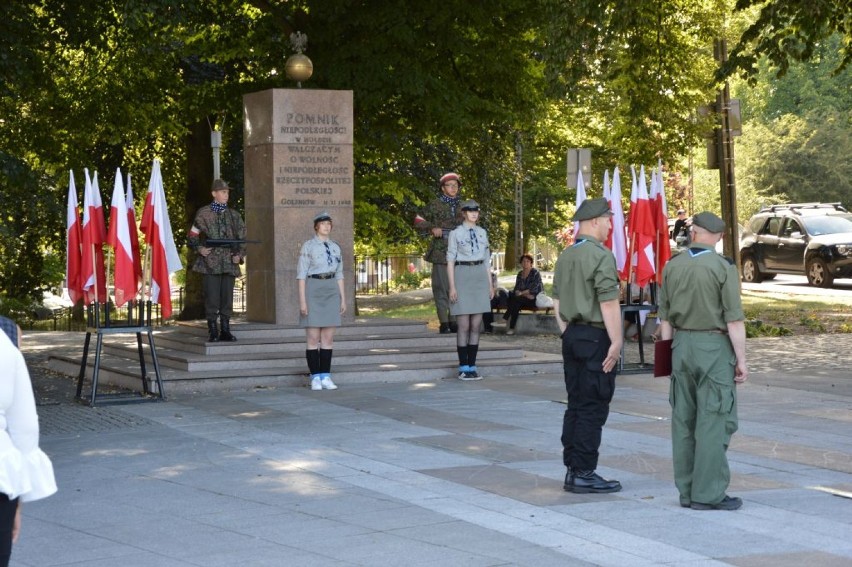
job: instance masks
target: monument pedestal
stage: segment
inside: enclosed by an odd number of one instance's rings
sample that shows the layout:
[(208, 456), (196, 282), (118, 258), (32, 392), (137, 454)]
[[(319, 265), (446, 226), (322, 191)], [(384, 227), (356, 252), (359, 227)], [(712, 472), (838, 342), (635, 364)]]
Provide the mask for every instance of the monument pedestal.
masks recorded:
[(350, 323), (354, 316), (354, 230), (353, 91), (294, 89), (272, 89), (244, 95), (245, 218), (248, 238), (263, 242), (250, 249), (246, 276), (248, 321), (294, 326), (299, 320), (298, 286), (296, 280), (298, 257), (302, 244), (314, 236), (312, 219), (321, 211), (328, 211), (333, 220), (332, 238), (342, 249), (347, 310), (343, 320)]

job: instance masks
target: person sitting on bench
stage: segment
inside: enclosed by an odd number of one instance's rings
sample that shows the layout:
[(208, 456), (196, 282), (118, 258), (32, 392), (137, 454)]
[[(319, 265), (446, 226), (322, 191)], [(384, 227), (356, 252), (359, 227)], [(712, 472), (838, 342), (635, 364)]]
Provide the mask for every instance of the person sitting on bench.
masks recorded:
[(521, 258), (522, 269), (517, 275), (514, 290), (509, 294), (508, 307), (502, 318), (509, 321), (506, 334), (511, 335), (515, 333), (515, 327), (521, 309), (536, 309), (536, 296), (543, 291), (543, 286), (540, 272), (533, 265), (533, 257), (529, 254), (524, 254)]

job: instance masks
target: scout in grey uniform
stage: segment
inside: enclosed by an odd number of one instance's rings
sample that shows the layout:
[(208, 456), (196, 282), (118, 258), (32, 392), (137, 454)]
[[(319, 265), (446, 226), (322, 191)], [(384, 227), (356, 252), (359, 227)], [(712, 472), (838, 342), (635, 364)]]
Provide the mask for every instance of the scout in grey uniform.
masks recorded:
[(747, 381), (744, 314), (741, 303), (738, 269), (713, 249), (725, 230), (725, 223), (713, 213), (703, 212), (693, 216), (691, 246), (670, 261), (664, 269), (658, 311), (661, 322), (661, 339), (673, 339), (670, 403), (672, 407), (672, 439), (674, 475), (682, 506), (698, 510), (737, 510), (742, 504), (742, 499), (725, 494), (731, 477), (726, 455), (731, 436), (738, 429), (736, 383)]
[(619, 359), (623, 338), (619, 297), (619, 282), (613, 253), (602, 245), (610, 230), (612, 213), (605, 198), (584, 200), (572, 219), (580, 223), (577, 237), (573, 245), (562, 252), (556, 264), (553, 282), (554, 309), (558, 326), (562, 332), (562, 349), (567, 402), (562, 429), (563, 459), (567, 471), (563, 490), (578, 493), (609, 493), (621, 490), (621, 484), (615, 480), (606, 480), (596, 473), (603, 426), (606, 422), (615, 386), (616, 364)]
[[(205, 302), (205, 311), (209, 334), (208, 341), (237, 341), (230, 331), (229, 321), (233, 311), (233, 293), (236, 277), (241, 275), (240, 265), (246, 256), (244, 243), (223, 247), (207, 247), (200, 238), (203, 233), (207, 239), (221, 239), (244, 240), (246, 235), (245, 223), (238, 212), (227, 207), (230, 187), (223, 179), (215, 179), (212, 185), (213, 202), (201, 208), (197, 213), (188, 237), (189, 246), (197, 251), (197, 255), (193, 270), (203, 275), (203, 286)], [(221, 322), (221, 335), (217, 327), (217, 316)]]
[(459, 371), (458, 378), (462, 380), (481, 380), (476, 367), (480, 329), (483, 313), (490, 310), (490, 301), (494, 294), (490, 269), (490, 251), (486, 230), (476, 225), (479, 215), (479, 205), (473, 200), (467, 200), (461, 206), (464, 222), (449, 234), (447, 253), (450, 311), (456, 318), (458, 327), (457, 334), (457, 348), (459, 359)]
[(328, 237), (332, 229), (332, 220), (328, 212), (322, 212), (313, 219), (316, 237), (305, 242), (301, 249), (297, 271), (297, 275), (300, 305), (300, 325), (306, 328), (306, 358), (311, 377), (311, 390), (333, 390), (337, 388), (330, 375), (334, 334), (336, 327), (341, 326), (341, 316), (346, 310), (343, 276), (342, 254), (339, 245)]
[(432, 264), (431, 281), (433, 296), (440, 325), (439, 333), (457, 332), (456, 320), (450, 315), (449, 286), (446, 257), (449, 233), (461, 223), (460, 199), (458, 195), (461, 184), (458, 174), (447, 173), (440, 178), (439, 185), (443, 193), (415, 217), (414, 226), (421, 234), (429, 236), (429, 246), (424, 258)]

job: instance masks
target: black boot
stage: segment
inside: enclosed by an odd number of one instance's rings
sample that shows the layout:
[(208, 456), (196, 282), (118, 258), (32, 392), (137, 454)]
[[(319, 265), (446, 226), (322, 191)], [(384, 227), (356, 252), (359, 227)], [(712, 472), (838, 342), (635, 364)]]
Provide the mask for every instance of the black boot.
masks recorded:
[(449, 325), (449, 332), (452, 333), (457, 333), (458, 329), (458, 327), (457, 323), (453, 322), (451, 322), (447, 325)]
[(493, 319), (494, 321), (493, 313), (489, 311), (483, 314), (483, 332), (489, 334), (493, 333)]
[(583, 470), (572, 470), (569, 480), (567, 484), (573, 487), (573, 493), (609, 493), (621, 491), (622, 487), (619, 481), (613, 480), (606, 480), (593, 471)]
[(229, 317), (224, 315), (220, 315), (221, 325), (221, 333), (218, 340), (225, 342), (234, 342), (238, 340), (233, 336), (230, 332), (229, 321)]
[(209, 334), (208, 338), (208, 342), (219, 342), (219, 333), (217, 327), (217, 323), (215, 319), (209, 320), (208, 318), (207, 322)]
[(563, 486), (563, 489), (568, 492), (574, 492), (574, 478), (572, 473), (572, 469), (569, 467), (566, 474)]
[(446, 334), (450, 333), (450, 328), (448, 323), (440, 323), (439, 333), (442, 334)]

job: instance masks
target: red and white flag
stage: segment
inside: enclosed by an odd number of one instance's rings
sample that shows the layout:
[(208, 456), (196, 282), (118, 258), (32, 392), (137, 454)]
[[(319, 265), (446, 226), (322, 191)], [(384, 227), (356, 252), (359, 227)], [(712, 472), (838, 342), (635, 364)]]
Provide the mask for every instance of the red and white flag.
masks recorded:
[(182, 265), (174, 240), (168, 214), (166, 201), (159, 161), (154, 159), (146, 202), (140, 227), (146, 236), (147, 243), (151, 251), (151, 301), (160, 304), (163, 318), (169, 318), (172, 312), (171, 293), (169, 277), (173, 273), (181, 269)]
[[(582, 174), (582, 170), (578, 168), (577, 183), (576, 196), (575, 211), (578, 210), (583, 201), (585, 201), (587, 197), (586, 198), (585, 186)], [(573, 232), (575, 239), (578, 233), (580, 223), (575, 221)]]
[(77, 195), (73, 171), (70, 174), (67, 205), (66, 252), (66, 285), (70, 299), (75, 304), (84, 297), (81, 283), (82, 259), (82, 237), (78, 206)]
[(85, 183), (82, 234), (82, 255), (81, 286), (85, 294), (85, 304), (96, 302), (106, 302), (107, 298), (106, 282), (104, 266), (103, 245), (106, 236), (103, 206), (97, 182), (97, 171), (90, 180), (88, 169), (84, 169), (86, 179)]
[(652, 172), (652, 179), (650, 199), (653, 204), (654, 217), (656, 233), (655, 238), (656, 281), (661, 284), (662, 282), (662, 272), (665, 265), (671, 257), (671, 251), (668, 230), (667, 205), (662, 177), (662, 170), (661, 161), (659, 161), (657, 169)]
[(608, 199), (612, 213), (612, 228), (608, 245), (612, 250), (616, 260), (616, 265), (621, 279), (627, 280), (629, 267), (627, 261), (628, 253), (625, 226), (625, 218), (622, 203), (622, 195), (619, 170), (617, 166), (614, 170), (612, 184)]
[(127, 216), (126, 201), (120, 169), (117, 167), (111, 204), (109, 231), (107, 237), (107, 243), (113, 248), (115, 260), (114, 269), (114, 293), (116, 306), (121, 307), (129, 300), (133, 298), (136, 292), (136, 281), (134, 269), (133, 253)]
[(127, 178), (126, 197), (127, 219), (134, 265), (134, 272), (136, 280), (134, 297), (141, 287), (143, 275), (142, 270), (141, 255), (135, 213), (134, 197), (131, 184), (131, 176), (128, 172)]
[(635, 175), (635, 168), (631, 167), (633, 179), (632, 184), (630, 217), (628, 226), (631, 248), (630, 252), (631, 264), (635, 271), (635, 283), (640, 287), (644, 287), (654, 278), (655, 270), (654, 247), (656, 232), (645, 176), (644, 164), (641, 168), (638, 184)]

